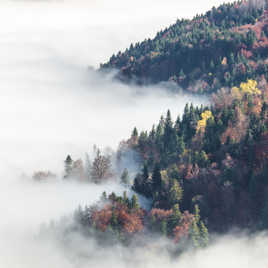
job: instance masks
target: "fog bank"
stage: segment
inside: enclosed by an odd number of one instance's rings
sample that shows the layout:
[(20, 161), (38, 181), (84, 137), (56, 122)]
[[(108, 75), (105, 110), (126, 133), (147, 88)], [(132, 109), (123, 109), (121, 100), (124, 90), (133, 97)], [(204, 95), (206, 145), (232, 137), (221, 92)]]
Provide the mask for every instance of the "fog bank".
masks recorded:
[(173, 258), (168, 254), (166, 241), (160, 240), (152, 240), (151, 248), (124, 248), (118, 245), (108, 248), (99, 247), (93, 239), (86, 239), (78, 234), (63, 236), (48, 233), (43, 238), (30, 236), (26, 233), (23, 235), (14, 233), (9, 235), (9, 238), (5, 244), (0, 242), (1, 255), (0, 262), (1, 267), (24, 268), (33, 268), (35, 267), (44, 268), (48, 266), (62, 268), (75, 268), (98, 267), (104, 268), (113, 267), (123, 268), (127, 266), (131, 268), (158, 268), (162, 267), (175, 268), (212, 268), (216, 267), (223, 268), (227, 267), (231, 268), (235, 268), (239, 267), (248, 268), (256, 267), (261, 268), (266, 268), (268, 264), (268, 260), (266, 255), (268, 238), (262, 234), (254, 237), (255, 238), (236, 237), (232, 235), (223, 237), (218, 240), (206, 249), (197, 251), (189, 251), (178, 258)]
[[(220, 239), (208, 249), (183, 255), (179, 260), (172, 260), (164, 250), (158, 250), (156, 246), (149, 250), (139, 249), (128, 250), (118, 246), (111, 249), (99, 249), (93, 239), (87, 239), (76, 234), (70, 236), (69, 245), (60, 234), (49, 234), (41, 239), (38, 235), (41, 224), (59, 220), (63, 216), (71, 214), (78, 205), (92, 204), (96, 202), (103, 191), (121, 193), (124, 189), (115, 183), (98, 186), (64, 182), (60, 178), (63, 168), (63, 161), (68, 153), (75, 159), (83, 157), (93, 144), (115, 148), (122, 139), (128, 138), (134, 126), (146, 130), (159, 120), (160, 116), (170, 109), (174, 117), (183, 111), (186, 102), (191, 102), (195, 104), (208, 103), (207, 99), (179, 93), (171, 94), (162, 85), (140, 88), (133, 85), (126, 85), (112, 80), (112, 75), (104, 77), (89, 69), (88, 66), (98, 67), (99, 63), (107, 60), (112, 54), (129, 46), (131, 42), (141, 41), (145, 38), (153, 37), (156, 32), (174, 22), (179, 17), (190, 17), (222, 2), (214, 0), (198, 2), (191, 0), (184, 3), (173, 0), (163, 1), (155, 0), (128, 2), (120, 0), (77, 1), (73, 0), (59, 1), (4, 1), (0, 2), (0, 22), (2, 26), (0, 30), (0, 103), (1, 126), (0, 137), (0, 186), (1, 190), (0, 199), (1, 218), (0, 225), (0, 268), (41, 268), (50, 266), (59, 268), (108, 267), (190, 267), (197, 268), (231, 267), (260, 268), (267, 267), (267, 237), (263, 235), (252, 238), (229, 236)], [(36, 183), (20, 174), (30, 174), (39, 169), (44, 170), (50, 169), (58, 174), (58, 178), (48, 183)], [(157, 244), (165, 245), (165, 241), (152, 241)]]
[[(119, 1), (115, 1), (113, 6), (109, 1), (33, 1), (1, 1), (0, 6), (0, 22), (2, 26), (0, 32), (0, 110), (1, 118), (0, 147), (0, 161), (5, 164), (0, 168), (20, 172), (41, 169), (52, 169), (60, 172), (62, 161), (68, 152), (80, 158), (94, 143), (104, 146), (116, 147), (121, 140), (127, 138), (135, 125), (140, 129), (147, 129), (159, 120), (160, 115), (170, 108), (174, 115), (182, 111), (186, 102), (207, 103), (205, 99), (180, 94), (170, 95), (158, 86), (142, 89), (132, 86), (123, 85), (118, 82), (112, 82), (110, 77), (104, 78), (87, 69), (89, 65), (97, 67), (100, 62), (107, 60), (112, 53), (128, 46), (130, 42), (140, 40), (153, 34), (162, 27), (174, 21), (177, 16), (184, 15), (184, 11), (174, 12), (175, 1), (171, 1), (171, 7), (165, 6), (165, 10), (171, 13), (162, 12), (163, 4), (159, 2), (154, 3), (154, 12), (147, 12), (151, 3), (145, 4), (139, 1), (132, 7), (124, 5)], [(128, 18), (126, 11), (135, 10)]]

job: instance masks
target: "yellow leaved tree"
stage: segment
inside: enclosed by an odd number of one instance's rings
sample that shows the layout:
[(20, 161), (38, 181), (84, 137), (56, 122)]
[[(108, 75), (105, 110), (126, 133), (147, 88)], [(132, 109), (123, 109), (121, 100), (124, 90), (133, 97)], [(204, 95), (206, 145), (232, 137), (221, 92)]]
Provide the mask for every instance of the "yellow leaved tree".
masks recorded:
[(209, 110), (204, 111), (201, 115), (201, 117), (202, 119), (198, 121), (197, 128), (197, 132), (199, 132), (199, 130), (204, 130), (206, 127), (208, 119), (212, 118), (210, 119), (213, 119), (214, 118), (211, 111)]
[(261, 95), (261, 91), (257, 88), (257, 81), (249, 79), (247, 82), (243, 82), (241, 83), (239, 88), (237, 87), (233, 87), (231, 91), (232, 96), (237, 99), (241, 99), (244, 95)]

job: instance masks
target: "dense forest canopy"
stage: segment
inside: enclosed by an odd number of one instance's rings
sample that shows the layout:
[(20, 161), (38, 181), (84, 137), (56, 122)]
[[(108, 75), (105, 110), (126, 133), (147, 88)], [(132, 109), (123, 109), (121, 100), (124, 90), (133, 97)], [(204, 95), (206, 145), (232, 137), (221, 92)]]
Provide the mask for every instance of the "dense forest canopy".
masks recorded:
[(155, 83), (163, 81), (173, 81), (182, 88), (192, 92), (215, 92), (222, 87), (227, 86), (231, 87), (249, 79), (256, 79), (262, 75), (268, 78), (267, 60), (268, 28), (268, 18), (267, 1), (238, 1), (233, 3), (224, 4), (216, 8), (214, 7), (204, 15), (197, 15), (192, 20), (186, 19), (181, 19), (169, 27), (157, 33), (154, 39), (147, 39), (134, 45), (132, 44), (123, 52), (120, 51), (117, 55), (113, 55), (107, 63), (101, 65), (101, 70), (114, 69), (120, 70), (117, 77), (124, 81), (134, 80), (138, 83)]
[[(116, 180), (120, 175), (120, 183), (127, 189), (122, 196), (104, 192), (98, 204), (88, 207), (78, 209), (75, 214), (75, 220), (87, 235), (94, 235), (100, 243), (107, 241), (120, 242), (128, 246), (133, 240), (141, 235), (149, 238), (153, 234), (170, 239), (178, 245), (177, 250), (187, 247), (195, 248), (204, 247), (209, 244), (209, 233), (225, 233), (235, 227), (254, 231), (267, 229), (268, 225), (268, 121), (268, 85), (263, 75), (260, 81), (250, 79), (241, 83), (236, 87), (222, 89), (217, 93), (213, 95), (213, 103), (209, 106), (195, 107), (191, 104), (186, 104), (183, 115), (173, 120), (170, 111), (149, 131), (139, 131), (136, 127), (127, 141), (122, 141), (116, 153), (103, 153), (95, 146), (94, 151), (94, 158), (91, 162), (88, 155), (84, 164), (82, 160), (73, 161), (70, 155), (66, 157), (65, 164), (65, 180), (77, 179), (81, 181), (99, 184), (111, 180)], [(130, 174), (126, 168), (122, 170), (122, 162), (134, 150), (139, 156), (140, 171), (136, 175)], [(138, 195), (150, 200), (150, 206), (145, 208), (140, 205)], [(134, 193), (131, 197), (127, 193), (131, 187)]]
[(260, 228), (267, 225), (265, 218), (267, 213), (265, 206), (267, 198), (268, 158), (268, 115), (267, 111), (268, 95), (266, 79), (262, 79), (258, 84), (255, 80), (249, 80), (238, 87), (223, 89), (213, 96), (213, 103), (211, 107), (193, 107), (193, 105), (186, 105), (183, 117), (178, 117), (173, 123), (169, 110), (166, 116), (160, 119), (159, 124), (155, 126), (148, 132), (134, 130), (131, 138), (127, 141), (127, 145), (139, 151), (144, 160), (144, 171), (136, 176), (133, 187), (138, 192), (153, 199), (153, 206), (160, 209), (171, 209), (172, 205), (179, 203), (182, 209), (192, 211), (196, 204), (201, 208), (201, 215), (208, 225), (209, 229), (217, 232), (226, 231), (233, 227), (253, 228)]

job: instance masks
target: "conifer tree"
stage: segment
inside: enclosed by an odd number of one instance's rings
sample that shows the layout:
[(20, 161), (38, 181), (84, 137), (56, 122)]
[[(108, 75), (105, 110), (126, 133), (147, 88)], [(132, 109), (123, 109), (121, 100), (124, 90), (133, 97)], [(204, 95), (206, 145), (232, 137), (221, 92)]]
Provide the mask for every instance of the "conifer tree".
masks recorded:
[(203, 222), (201, 220), (200, 225), (200, 229), (202, 240), (202, 247), (204, 247), (208, 246), (209, 241), (209, 237), (208, 230)]
[(138, 131), (136, 127), (133, 129), (133, 131), (131, 136), (134, 137), (138, 137)]
[(178, 224), (179, 225), (182, 213), (181, 215), (181, 212), (179, 206), (179, 204), (175, 204), (172, 209), (173, 211), (173, 212), (170, 219), (170, 223), (171, 227), (170, 225), (171, 229), (170, 227), (171, 230), (175, 228)]
[(127, 196), (127, 192), (125, 191), (124, 190), (123, 196), (123, 200), (124, 204), (129, 205), (129, 200)]
[(125, 168), (120, 178), (120, 180), (121, 184), (125, 185), (129, 185), (129, 174), (127, 169)]
[(198, 205), (196, 203), (194, 211), (195, 221), (198, 223), (200, 220), (200, 210)]
[(176, 131), (178, 135), (180, 134), (181, 120), (180, 115), (178, 115), (175, 123), (175, 127), (174, 125)]
[(161, 225), (161, 229), (162, 235), (166, 237), (167, 235), (167, 221), (166, 220), (162, 220)]
[(135, 193), (132, 197), (131, 202), (131, 207), (134, 209), (139, 209), (139, 205), (137, 196)]
[(183, 153), (185, 149), (185, 144), (183, 138), (184, 137), (178, 137), (177, 144), (177, 151), (178, 155), (184, 154)]
[(152, 178), (153, 188), (155, 191), (159, 191), (161, 189), (162, 183), (162, 179), (161, 175), (160, 168), (159, 164), (156, 164), (154, 168)]
[(191, 231), (191, 236), (193, 244), (194, 247), (196, 248), (200, 247), (200, 242), (201, 238), (200, 234), (200, 230), (196, 221), (195, 219), (192, 224)]
[(183, 194), (183, 190), (178, 181), (174, 179), (172, 181), (172, 185), (169, 191), (169, 195), (168, 196), (170, 203), (170, 204), (174, 205), (178, 203), (182, 200)]
[(147, 181), (149, 177), (149, 173), (147, 164), (145, 163), (143, 167), (143, 173), (142, 174), (144, 181)]
[(172, 122), (170, 110), (168, 110), (167, 115), (165, 120), (164, 129), (164, 133), (163, 140), (166, 152), (166, 153), (170, 153), (171, 152), (175, 149), (177, 144), (176, 143), (176, 132), (174, 128), (173, 127), (173, 122)]
[(113, 228), (117, 227), (118, 223), (118, 220), (116, 215), (114, 209), (112, 211), (111, 223), (112, 227), (115, 227)]
[(73, 161), (70, 155), (68, 155), (64, 163), (65, 163), (65, 173), (64, 178), (66, 178), (70, 177), (72, 172), (73, 166)]

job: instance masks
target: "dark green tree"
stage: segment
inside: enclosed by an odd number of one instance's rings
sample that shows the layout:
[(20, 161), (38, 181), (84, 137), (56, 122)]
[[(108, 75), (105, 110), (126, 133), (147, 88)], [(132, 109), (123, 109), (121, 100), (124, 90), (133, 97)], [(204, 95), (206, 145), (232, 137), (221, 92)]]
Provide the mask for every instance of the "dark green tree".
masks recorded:
[(64, 178), (67, 178), (71, 176), (73, 167), (73, 161), (70, 155), (68, 155), (64, 163), (65, 165), (65, 173)]
[(125, 168), (120, 178), (120, 183), (125, 185), (129, 185), (130, 181), (129, 180), (129, 174), (127, 169)]
[(161, 225), (161, 231), (162, 235), (166, 237), (167, 235), (167, 221), (166, 220), (162, 220)]
[(131, 205), (132, 209), (139, 209), (139, 204), (138, 199), (136, 194), (135, 193), (132, 197), (131, 201)]
[(157, 163), (154, 168), (152, 176), (152, 184), (154, 191), (159, 191), (161, 189), (162, 185), (162, 179), (160, 167), (158, 163)]
[(134, 137), (138, 137), (138, 131), (136, 127), (133, 129), (133, 131), (131, 136)]

